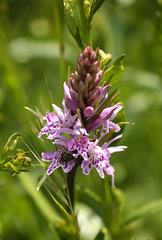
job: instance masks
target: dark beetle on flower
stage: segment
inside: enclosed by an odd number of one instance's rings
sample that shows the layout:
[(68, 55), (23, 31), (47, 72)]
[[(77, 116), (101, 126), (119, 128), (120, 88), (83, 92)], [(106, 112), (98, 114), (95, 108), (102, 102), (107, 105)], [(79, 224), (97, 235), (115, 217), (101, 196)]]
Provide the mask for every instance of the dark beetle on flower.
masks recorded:
[(61, 153), (61, 156), (60, 157), (63, 162), (68, 162), (75, 159), (74, 158), (72, 155), (72, 154), (65, 152)]
[[(76, 160), (75, 161), (77, 165), (81, 164), (81, 163), (83, 159), (84, 158), (80, 155), (76, 158), (72, 156), (74, 155), (71, 154), (66, 152), (62, 152), (64, 153), (61, 153), (60, 157), (61, 161), (66, 162), (68, 162), (72, 160)], [(75, 152), (74, 150), (73, 152)]]

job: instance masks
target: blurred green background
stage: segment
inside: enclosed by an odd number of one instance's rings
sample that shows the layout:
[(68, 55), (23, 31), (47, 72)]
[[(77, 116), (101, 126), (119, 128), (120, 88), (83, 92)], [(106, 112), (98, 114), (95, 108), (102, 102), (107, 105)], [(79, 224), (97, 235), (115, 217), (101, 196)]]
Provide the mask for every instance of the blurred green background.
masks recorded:
[[(112, 156), (111, 163), (116, 167), (115, 182), (116, 186), (125, 192), (125, 212), (129, 212), (136, 207), (162, 197), (162, 189), (161, 185), (162, 175), (162, 76), (162, 0), (106, 0), (101, 8), (93, 18), (91, 35), (94, 49), (99, 47), (106, 52), (111, 52), (113, 60), (125, 52), (124, 66), (126, 70), (119, 83), (120, 96), (124, 103), (127, 121), (134, 122), (135, 125), (126, 125), (124, 136), (120, 143), (129, 147), (125, 152)], [(60, 81), (67, 81), (67, 69), (69, 65), (74, 70), (78, 53), (78, 47), (68, 30), (64, 17), (62, 1), (42, 0), (0, 0), (0, 152), (10, 135), (18, 131), (29, 140), (40, 155), (42, 149), (36, 135), (31, 131), (31, 123), (36, 123), (36, 117), (24, 109), (24, 105), (36, 110), (37, 106), (44, 115), (47, 110), (52, 110), (50, 92), (54, 103), (61, 106), (62, 94), (60, 90)], [(13, 239), (52, 239), (52, 235), (49, 229), (48, 222), (31, 196), (27, 191), (18, 177), (13, 178), (7, 174), (1, 174), (0, 179), (6, 179), (6, 184), (0, 187), (0, 240)], [(138, 227), (134, 235), (136, 239), (162, 239), (162, 212), (135, 223)], [(60, 44), (58, 38), (56, 16), (56, 6), (60, 14), (63, 39), (64, 51), (60, 51)], [(78, 172), (77, 183), (86, 181), (90, 178)]]

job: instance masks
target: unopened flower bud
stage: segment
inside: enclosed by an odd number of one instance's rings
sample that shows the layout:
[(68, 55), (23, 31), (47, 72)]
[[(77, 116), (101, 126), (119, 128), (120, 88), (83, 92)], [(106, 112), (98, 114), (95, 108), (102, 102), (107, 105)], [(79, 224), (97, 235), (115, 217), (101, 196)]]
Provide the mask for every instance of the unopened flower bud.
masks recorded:
[(88, 106), (88, 107), (85, 108), (83, 112), (85, 117), (92, 117), (94, 113), (94, 111), (93, 107)]

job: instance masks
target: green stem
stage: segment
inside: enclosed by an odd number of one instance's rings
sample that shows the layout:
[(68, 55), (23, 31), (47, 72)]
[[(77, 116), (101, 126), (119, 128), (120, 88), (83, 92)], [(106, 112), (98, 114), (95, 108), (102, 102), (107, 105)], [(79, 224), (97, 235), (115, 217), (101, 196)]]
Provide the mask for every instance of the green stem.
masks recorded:
[(111, 232), (112, 228), (112, 212), (113, 208), (112, 195), (109, 182), (108, 180), (108, 176), (105, 176), (105, 178), (103, 182), (104, 182), (104, 209), (106, 210), (104, 210), (106, 214), (103, 215), (103, 218), (105, 222), (105, 224), (107, 228), (107, 230), (108, 228), (111, 234), (112, 230)]
[(74, 208), (74, 183), (75, 177), (77, 166), (78, 165), (75, 165), (72, 170), (68, 173), (67, 178), (67, 183), (68, 189), (70, 200), (70, 201), (72, 208), (72, 212)]
[(75, 240), (82, 240), (80, 233), (79, 227), (78, 224), (77, 218), (74, 214), (74, 199), (75, 201), (74, 196), (74, 186), (75, 176), (78, 165), (75, 165), (73, 169), (68, 173), (67, 178), (67, 183), (69, 198), (70, 203), (71, 207), (71, 214), (72, 214), (74, 218), (75, 224), (78, 230), (77, 237), (77, 239)]
[(90, 23), (88, 23), (85, 11), (84, 2), (83, 0), (78, 0), (79, 12), (80, 12), (81, 28), (81, 34), (84, 46), (84, 47), (90, 45), (92, 45), (90, 33), (91, 26)]

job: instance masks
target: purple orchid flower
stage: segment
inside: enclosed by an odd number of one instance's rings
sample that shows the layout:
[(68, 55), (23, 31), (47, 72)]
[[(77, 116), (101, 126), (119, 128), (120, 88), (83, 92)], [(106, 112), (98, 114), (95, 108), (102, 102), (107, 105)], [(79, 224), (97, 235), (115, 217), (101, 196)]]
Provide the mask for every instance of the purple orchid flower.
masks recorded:
[(77, 114), (76, 114), (72, 116), (69, 110), (66, 108), (64, 100), (63, 99), (62, 105), (63, 103), (64, 111), (58, 107), (54, 104), (52, 104), (53, 108), (56, 113), (56, 114), (52, 112), (50, 113), (47, 112), (46, 115), (46, 119), (47, 123), (45, 127), (41, 129), (41, 130), (38, 136), (39, 138), (44, 134), (49, 134), (47, 138), (48, 139), (53, 140), (53, 139), (58, 137), (62, 132), (64, 132), (68, 134), (72, 134), (73, 132), (73, 130), (71, 128), (74, 124), (77, 117)]
[(52, 152), (42, 152), (42, 160), (48, 162), (48, 161), (52, 161), (52, 162), (48, 168), (47, 171), (47, 175), (51, 175), (53, 171), (60, 167), (62, 168), (65, 173), (66, 173), (70, 172), (75, 165), (75, 161), (73, 160), (67, 161), (63, 161), (61, 158), (61, 154), (65, 152), (63, 151), (67, 151), (67, 149), (60, 148), (56, 151)]
[[(96, 169), (100, 177), (104, 178), (105, 174), (112, 176), (112, 184), (114, 187), (114, 175), (115, 169), (110, 163), (110, 158), (112, 153), (123, 151), (128, 147), (124, 146), (111, 146), (111, 143), (123, 136), (121, 134), (110, 140), (106, 140), (105, 136), (112, 128), (116, 133), (120, 131), (120, 126), (113, 122), (114, 119), (118, 113), (122, 108), (121, 103), (119, 102), (113, 105), (113, 101), (115, 98), (108, 97), (108, 91), (111, 86), (106, 82), (100, 85), (102, 78), (103, 72), (100, 68), (100, 62), (97, 58), (97, 51), (93, 51), (91, 47), (88, 45), (78, 57), (76, 72), (72, 73), (70, 78), (68, 79), (68, 83), (63, 83), (64, 91), (63, 110), (54, 104), (52, 105), (55, 112), (46, 113), (46, 124), (39, 133), (38, 137), (40, 137), (44, 134), (47, 134), (48, 139), (52, 140), (52, 143), (58, 145), (58, 151), (42, 153), (42, 160), (52, 162), (48, 168), (47, 173), (49, 175), (57, 168), (61, 167), (66, 174), (76, 165), (81, 164), (82, 173), (88, 176), (92, 168)], [(68, 154), (72, 157), (66, 161), (63, 160), (62, 156)], [(106, 101), (107, 106), (103, 107)]]
[(114, 187), (114, 174), (115, 170), (113, 166), (111, 165), (109, 160), (111, 156), (111, 154), (117, 152), (124, 151), (124, 149), (128, 147), (124, 146), (120, 146), (114, 147), (116, 146), (108, 147), (113, 141), (114, 141), (121, 137), (123, 135), (120, 135), (118, 136), (106, 143), (102, 146), (101, 147), (96, 144), (98, 144), (98, 140), (95, 141), (90, 143), (89, 151), (87, 152), (88, 156), (88, 160), (86, 159), (83, 160), (81, 166), (83, 175), (84, 174), (89, 175), (90, 172), (92, 168), (96, 168), (96, 169), (99, 174), (101, 178), (104, 178), (104, 172), (112, 177), (112, 184)]

